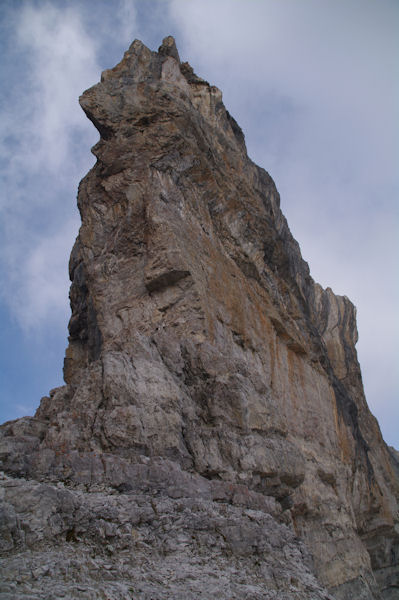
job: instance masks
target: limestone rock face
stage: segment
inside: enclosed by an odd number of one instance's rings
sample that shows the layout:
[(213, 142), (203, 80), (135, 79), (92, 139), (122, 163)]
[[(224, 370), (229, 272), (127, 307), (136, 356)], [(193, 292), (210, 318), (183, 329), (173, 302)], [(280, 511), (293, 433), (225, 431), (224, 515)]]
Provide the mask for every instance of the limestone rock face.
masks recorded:
[(80, 184), (78, 196), (82, 225), (70, 258), (72, 312), (64, 368), (65, 385), (43, 398), (35, 416), (2, 425), (0, 450), (3, 466), (3, 550), (9, 581), (4, 584), (4, 598), (87, 597), (139, 598), (394, 599), (398, 591), (398, 461), (396, 452), (387, 448), (365, 401), (355, 346), (357, 339), (355, 309), (349, 300), (315, 284), (279, 207), (279, 196), (272, 178), (248, 158), (242, 131), (224, 107), (220, 90), (198, 77), (187, 63), (181, 63), (173, 38), (168, 37), (155, 53), (136, 40), (116, 67), (103, 73), (101, 82), (81, 95), (80, 104), (101, 135), (93, 150), (98, 162)]

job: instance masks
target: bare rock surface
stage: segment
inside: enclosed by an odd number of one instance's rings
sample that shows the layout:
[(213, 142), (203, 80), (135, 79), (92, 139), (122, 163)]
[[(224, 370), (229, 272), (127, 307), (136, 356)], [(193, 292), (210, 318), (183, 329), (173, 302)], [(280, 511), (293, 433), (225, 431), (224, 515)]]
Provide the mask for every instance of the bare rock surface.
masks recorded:
[(271, 177), (248, 158), (242, 131), (223, 105), (221, 92), (196, 75), (188, 63), (181, 63), (173, 38), (168, 37), (156, 53), (135, 40), (118, 66), (102, 73), (101, 82), (81, 95), (80, 104), (101, 135), (93, 150), (98, 162), (79, 185), (78, 204), (83, 222), (70, 259), (72, 313), (64, 367), (65, 385), (43, 398), (36, 414), (1, 426), (0, 453), (3, 471), (1, 516), (2, 598), (124, 598), (319, 599), (395, 599), (399, 590), (398, 453), (387, 448), (365, 400), (355, 346), (357, 338), (355, 309), (350, 301), (315, 283), (281, 212), (278, 193)]
[[(85, 487), (73, 488), (5, 477), (3, 481), (3, 528), (5, 532), (2, 551), (8, 550), (7, 558), (2, 561), (3, 598), (113, 598), (117, 599), (146, 598), (247, 598), (330, 599), (313, 574), (310, 553), (288, 526), (262, 510), (245, 508), (243, 502), (235, 505), (225, 501), (211, 502), (200, 495), (194, 497), (189, 487), (186, 494), (164, 494), (158, 490), (150, 494), (136, 489), (124, 493), (100, 486), (89, 490)], [(161, 476), (167, 480), (168, 473), (166, 469)]]

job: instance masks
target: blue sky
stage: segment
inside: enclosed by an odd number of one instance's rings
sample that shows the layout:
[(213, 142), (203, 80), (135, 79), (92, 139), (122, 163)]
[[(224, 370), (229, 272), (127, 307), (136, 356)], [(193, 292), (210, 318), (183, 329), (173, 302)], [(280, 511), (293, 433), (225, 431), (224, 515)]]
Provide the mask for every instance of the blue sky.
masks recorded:
[(244, 130), (249, 156), (273, 175), (281, 195), (282, 209), (316, 280), (339, 294), (347, 295), (358, 308), (358, 350), (368, 403), (378, 419), (386, 442), (399, 448), (398, 357), (399, 321), (398, 242), (399, 154), (398, 111), (399, 3), (395, 0), (273, 0), (61, 0), (45, 1), (1, 0), (0, 11), (1, 90), (0, 95), (0, 245), (0, 421), (33, 413), (43, 395), (62, 382), (62, 365), (69, 317), (67, 265), (70, 251), (79, 226), (76, 198), (78, 182), (95, 161), (89, 150), (99, 136), (78, 106), (77, 96), (99, 80), (101, 71), (116, 64), (135, 37), (156, 50), (165, 36), (174, 34), (182, 60), (188, 60), (198, 74), (223, 90), (225, 105)]

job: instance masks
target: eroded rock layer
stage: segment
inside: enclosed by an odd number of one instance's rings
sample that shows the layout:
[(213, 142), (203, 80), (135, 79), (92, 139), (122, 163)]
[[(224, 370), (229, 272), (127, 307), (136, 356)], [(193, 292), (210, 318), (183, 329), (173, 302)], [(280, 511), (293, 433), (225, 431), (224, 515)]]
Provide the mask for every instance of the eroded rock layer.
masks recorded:
[(62, 589), (69, 598), (280, 598), (393, 599), (398, 591), (397, 458), (388, 450), (365, 400), (355, 346), (357, 339), (355, 310), (350, 301), (315, 283), (281, 212), (278, 193), (270, 175), (249, 160), (242, 131), (224, 107), (221, 92), (196, 75), (187, 63), (181, 63), (172, 37), (165, 39), (157, 54), (135, 40), (118, 66), (102, 74), (101, 82), (81, 95), (80, 104), (101, 135), (93, 150), (98, 162), (81, 182), (77, 201), (83, 222), (70, 259), (72, 317), (64, 367), (65, 386), (44, 397), (35, 416), (3, 425), (1, 452), (4, 471), (4, 504), (3, 549), (8, 579), (3, 597), (61, 597)]

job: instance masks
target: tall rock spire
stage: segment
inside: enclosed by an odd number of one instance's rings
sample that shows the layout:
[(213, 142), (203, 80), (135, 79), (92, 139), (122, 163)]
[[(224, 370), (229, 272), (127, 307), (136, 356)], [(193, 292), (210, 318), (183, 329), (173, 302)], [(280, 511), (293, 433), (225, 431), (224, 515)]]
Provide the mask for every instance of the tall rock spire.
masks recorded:
[[(204, 597), (237, 598), (364, 598), (393, 598), (398, 540), (396, 529), (398, 481), (394, 474), (395, 463), (366, 404), (355, 347), (357, 336), (355, 310), (350, 301), (315, 283), (280, 209), (279, 196), (271, 176), (247, 157), (243, 132), (224, 107), (221, 91), (196, 75), (188, 63), (181, 63), (173, 37), (166, 37), (157, 53), (135, 40), (118, 65), (102, 74), (101, 81), (79, 98), (83, 109), (101, 136), (92, 150), (98, 161), (79, 185), (78, 204), (83, 222), (70, 259), (72, 313), (64, 367), (65, 385), (44, 398), (35, 416), (3, 425), (1, 435), (7, 509), (14, 517), (6, 523), (7, 549), (15, 563), (38, 538), (37, 519), (44, 524), (41, 549), (58, 542), (68, 562), (72, 543), (87, 571), (85, 584), (97, 587), (86, 558), (89, 547), (110, 546), (111, 576), (100, 583), (123, 595), (130, 584), (138, 598), (197, 598), (199, 589), (207, 590)], [(18, 513), (21, 493), (41, 498), (49, 513)], [(28, 521), (32, 538), (17, 537)], [(74, 569), (66, 584), (71, 595)]]

